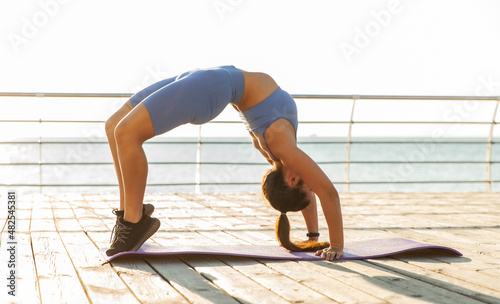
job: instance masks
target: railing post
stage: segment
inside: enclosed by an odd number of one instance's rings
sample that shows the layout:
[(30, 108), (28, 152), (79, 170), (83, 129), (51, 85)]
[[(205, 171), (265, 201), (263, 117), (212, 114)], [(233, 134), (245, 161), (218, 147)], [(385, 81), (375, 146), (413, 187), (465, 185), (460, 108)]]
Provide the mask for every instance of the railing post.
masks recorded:
[(197, 147), (196, 158), (195, 187), (195, 193), (201, 193), (201, 149), (202, 129), (202, 125), (199, 125), (198, 136)]
[(491, 192), (492, 190), (492, 171), (491, 173), (492, 165), (492, 153), (493, 139), (494, 129), (496, 122), (496, 117), (500, 101), (500, 98), (498, 98), (493, 113), (493, 115), (489, 132), (486, 153), (486, 161), (485, 165), (486, 165), (485, 169), (486, 175), (486, 192)]
[(356, 100), (361, 98), (360, 97), (359, 95), (353, 95), (352, 97), (353, 101), (350, 118), (347, 139), (346, 148), (345, 169), (345, 192), (349, 192), (350, 190), (350, 165), (351, 161), (350, 159), (352, 131), (352, 127), (354, 122), (353, 118), (355, 109)]
[(43, 171), (42, 173), (43, 165), (42, 167), (43, 160), (43, 153), (42, 148), (43, 150), (42, 137), (42, 119), (40, 119), (39, 122), (39, 127), (40, 125), (39, 131), (40, 131), (38, 143), (39, 143), (39, 193), (42, 194), (43, 182)]

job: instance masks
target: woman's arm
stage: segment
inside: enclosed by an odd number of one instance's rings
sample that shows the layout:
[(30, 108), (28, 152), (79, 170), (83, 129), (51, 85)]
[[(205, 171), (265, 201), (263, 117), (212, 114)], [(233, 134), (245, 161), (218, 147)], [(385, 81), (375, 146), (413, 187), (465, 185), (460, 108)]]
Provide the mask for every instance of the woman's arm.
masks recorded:
[(324, 251), (325, 255), (332, 256), (331, 259), (341, 257), (344, 244), (342, 215), (340, 205), (340, 200), (337, 191), (327, 176), (312, 159), (299, 149), (290, 147), (286, 153), (279, 157), (282, 161), (284, 165), (300, 176), (309, 187), (318, 195), (329, 230), (330, 246), (329, 250)]
[(329, 230), (330, 244), (330, 248), (322, 251), (321, 253), (324, 258), (329, 260), (340, 257), (343, 253), (344, 240), (343, 231), (343, 226), (339, 195), (333, 184), (327, 176), (315, 162), (305, 153), (296, 146), (295, 139), (295, 134), (291, 128), (277, 127), (275, 135), (279, 132), (279, 136), (270, 136), (267, 142), (274, 155), (281, 161), (284, 166), (290, 169), (302, 178), (312, 191), (318, 195)]
[[(318, 220), (317, 207), (316, 197), (313, 193), (309, 206), (304, 209), (301, 211), (303, 215), (306, 225), (308, 232), (318, 232), (319, 230)], [(318, 241), (318, 237), (309, 237), (309, 241)]]

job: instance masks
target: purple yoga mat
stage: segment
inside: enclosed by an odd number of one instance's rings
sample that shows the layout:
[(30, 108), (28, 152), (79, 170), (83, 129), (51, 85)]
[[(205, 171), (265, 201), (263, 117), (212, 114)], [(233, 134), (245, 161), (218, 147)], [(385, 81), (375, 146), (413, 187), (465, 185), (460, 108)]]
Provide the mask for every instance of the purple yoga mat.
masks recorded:
[[(102, 254), (106, 257), (108, 261), (120, 256), (129, 255), (173, 255), (188, 254), (211, 255), (223, 255), (261, 258), (295, 260), (316, 260), (321, 258), (314, 255), (314, 252), (291, 252), (279, 246), (236, 245), (187, 246), (162, 246), (146, 243), (137, 251), (129, 251), (119, 253), (110, 257), (106, 256), (105, 252), (107, 248), (101, 249)], [(351, 242), (346, 243), (344, 253), (340, 260), (367, 259), (388, 256), (410, 251), (429, 249), (436, 249), (449, 252), (461, 256), (462, 254), (458, 251), (448, 247), (424, 243), (402, 238), (387, 238), (383, 239), (375, 239)]]

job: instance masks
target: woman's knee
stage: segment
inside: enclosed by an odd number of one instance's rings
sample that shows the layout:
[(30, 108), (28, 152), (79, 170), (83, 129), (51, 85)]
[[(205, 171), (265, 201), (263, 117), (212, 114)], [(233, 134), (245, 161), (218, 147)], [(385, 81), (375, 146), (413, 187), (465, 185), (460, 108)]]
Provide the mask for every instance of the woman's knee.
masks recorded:
[(128, 125), (129, 125), (126, 120), (122, 120), (116, 124), (113, 130), (113, 135), (117, 144), (119, 145), (131, 140), (132, 138), (132, 133)]
[(135, 122), (132, 121), (132, 119), (122, 119), (116, 126), (114, 130), (114, 138), (118, 146), (124, 146), (132, 144), (141, 145), (148, 139), (153, 136), (144, 136), (140, 131)]
[(105, 131), (108, 138), (114, 137), (115, 128), (119, 122), (113, 115), (105, 122)]
[(118, 122), (114, 128), (113, 135), (117, 145), (124, 144), (122, 145), (133, 144), (142, 144), (147, 140), (155, 136), (154, 128), (148, 111), (143, 104), (140, 104)]
[(133, 107), (130, 102), (129, 100), (127, 103), (126, 103), (105, 122), (105, 131), (107, 135), (108, 138), (114, 137), (116, 127), (121, 120), (133, 109)]

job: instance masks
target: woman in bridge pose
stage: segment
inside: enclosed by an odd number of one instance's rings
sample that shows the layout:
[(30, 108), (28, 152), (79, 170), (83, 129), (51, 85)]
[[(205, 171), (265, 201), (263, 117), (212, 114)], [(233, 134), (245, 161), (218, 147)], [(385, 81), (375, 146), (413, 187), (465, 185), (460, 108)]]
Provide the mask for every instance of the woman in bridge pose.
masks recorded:
[[(117, 217), (112, 236), (112, 244), (106, 254), (111, 255), (124, 251), (135, 251), (159, 229), (160, 220), (150, 217), (155, 208), (149, 204), (143, 204), (148, 170), (148, 164), (142, 145), (147, 140), (183, 124), (203, 124), (215, 118), (230, 103), (238, 111), (250, 134), (254, 145), (273, 167), (264, 176), (262, 182), (262, 192), (272, 207), (280, 212), (275, 228), (278, 241), (284, 247), (292, 251), (313, 251), (330, 261), (343, 255), (343, 227), (339, 196), (332, 182), (314, 161), (297, 147), (296, 134), (298, 123), (296, 105), (291, 96), (280, 88), (270, 76), (263, 73), (243, 71), (230, 65), (212, 68), (193, 70), (174, 77), (157, 82), (134, 95), (115, 113), (106, 121), (106, 131), (119, 183), (120, 197), (120, 208), (113, 211)], [(302, 211), (308, 231), (308, 241), (292, 242), (290, 238), (290, 225), (286, 212)], [(319, 242), (316, 194), (319, 199), (327, 222), (330, 242)]]

